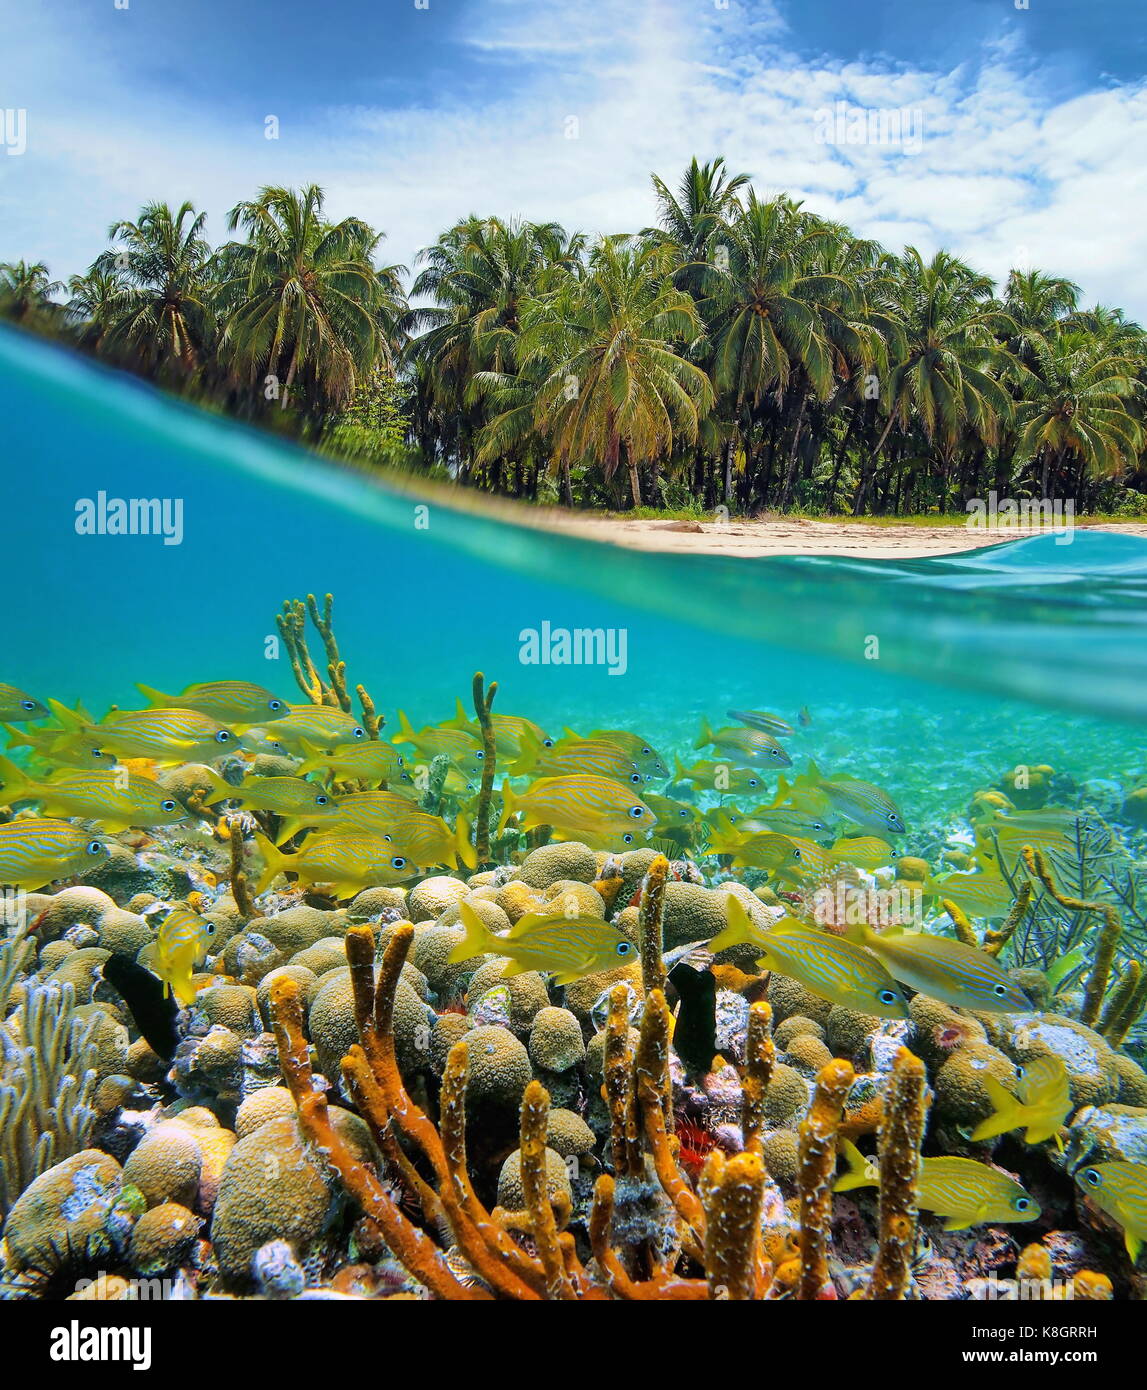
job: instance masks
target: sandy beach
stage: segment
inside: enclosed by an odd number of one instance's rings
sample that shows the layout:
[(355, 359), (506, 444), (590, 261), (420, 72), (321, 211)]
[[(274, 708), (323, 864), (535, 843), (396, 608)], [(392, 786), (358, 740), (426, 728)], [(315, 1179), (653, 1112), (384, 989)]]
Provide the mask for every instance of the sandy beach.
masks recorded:
[[(865, 558), (914, 558), (952, 554), (1014, 539), (1026, 533), (1003, 529), (996, 531), (953, 525), (874, 525), (861, 522), (825, 521), (791, 517), (766, 520), (735, 520), (728, 522), (634, 520), (556, 512), (539, 514), (530, 522), (546, 529), (643, 551), (696, 554), (714, 554), (752, 558), (774, 555), (801, 554)], [(1147, 523), (1077, 523), (1076, 530), (1094, 530), (1147, 537)]]

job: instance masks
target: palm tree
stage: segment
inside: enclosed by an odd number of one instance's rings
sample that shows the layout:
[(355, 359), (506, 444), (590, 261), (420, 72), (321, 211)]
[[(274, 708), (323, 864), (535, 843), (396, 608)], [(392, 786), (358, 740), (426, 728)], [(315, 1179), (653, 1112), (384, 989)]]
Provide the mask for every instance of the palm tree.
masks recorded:
[(679, 261), (677, 285), (699, 299), (702, 294), (709, 254), (716, 234), (741, 211), (740, 192), (749, 185), (749, 174), (728, 175), (722, 156), (702, 165), (695, 157), (681, 179), (676, 196), (657, 175), (651, 175), (658, 205), (658, 227), (645, 229), (640, 235), (654, 242), (672, 247)]
[(60, 283), (50, 280), (47, 266), (41, 262), (30, 263), (21, 261), (0, 263), (0, 315), (28, 327), (49, 328), (59, 318), (60, 306), (52, 299), (63, 287)]
[(288, 399), (297, 381), (317, 412), (344, 407), (380, 361), (390, 367), (399, 348), (407, 309), (401, 286), (402, 267), (375, 268), (374, 257), (384, 237), (353, 216), (331, 225), (324, 217), (324, 192), (314, 184), (297, 191), (265, 186), (255, 200), (238, 203), (227, 217), (229, 230), (244, 229), (248, 241), (230, 244), (220, 250), (221, 281), (215, 300), (224, 317), (223, 342), (225, 355), (249, 382), (273, 375)]
[(133, 354), (142, 366), (161, 375), (189, 375), (202, 365), (212, 340), (211, 315), (207, 304), (205, 270), (211, 249), (202, 234), (207, 215), (197, 214), (191, 202), (184, 202), (174, 213), (167, 203), (151, 203), (143, 208), (137, 221), (117, 221), (109, 230), (109, 238), (122, 244), (100, 254), (92, 268), (92, 275), (112, 278), (122, 291), (114, 296), (114, 311), (106, 327), (107, 344), (115, 351)]
[(1116, 476), (1124, 466), (1134, 461), (1143, 444), (1143, 429), (1127, 408), (1141, 393), (1135, 376), (1143, 369), (1142, 359), (1112, 354), (1094, 335), (1079, 331), (1062, 330), (1051, 337), (1033, 340), (1034, 378), (1017, 412), (1020, 429), (1019, 452), (1041, 464), (1041, 498), (1048, 498), (1049, 473), (1058, 477), (1070, 461), (1076, 465), (1076, 487), (1087, 478), (1106, 479)]
[(113, 354), (107, 344), (107, 335), (122, 311), (125, 289), (117, 273), (93, 268), (85, 276), (71, 276), (68, 283), (69, 298), (65, 309), (66, 317), (73, 327), (79, 343), (93, 352)]
[(550, 438), (553, 454), (563, 467), (586, 460), (600, 462), (608, 482), (625, 459), (633, 507), (641, 506), (640, 466), (670, 455), (676, 437), (695, 442), (701, 418), (711, 408), (714, 394), (704, 371), (674, 350), (674, 343), (694, 341), (703, 329), (693, 300), (672, 285), (673, 257), (665, 248), (622, 237), (602, 239), (593, 247), (584, 279), (567, 272), (556, 289), (531, 306), (522, 335), (522, 365), (543, 362), (549, 369), (536, 398), (537, 419)]
[(906, 432), (910, 423), (918, 427), (929, 447), (938, 448), (942, 463), (942, 487), (945, 492), (952, 456), (967, 431), (988, 445), (996, 442), (1002, 422), (1010, 417), (1013, 402), (1000, 378), (1018, 365), (1001, 342), (1017, 334), (1017, 327), (991, 298), (992, 282), (943, 250), (927, 263), (916, 249), (908, 246), (897, 262), (897, 274), (877, 308), (888, 323), (897, 324), (890, 345), (890, 367), (882, 401), (887, 414), (885, 425), (860, 476), (853, 507), (854, 515), (863, 509), (881, 452), (895, 424)]

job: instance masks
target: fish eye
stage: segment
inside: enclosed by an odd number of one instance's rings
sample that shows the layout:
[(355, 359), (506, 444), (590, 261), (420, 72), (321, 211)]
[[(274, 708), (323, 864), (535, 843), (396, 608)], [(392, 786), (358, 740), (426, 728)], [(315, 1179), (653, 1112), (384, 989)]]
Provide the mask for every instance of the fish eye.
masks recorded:
[(542, 746), (546, 748), (551, 748), (554, 746), (554, 742), (551, 738), (547, 738), (543, 740)]
[(755, 788), (760, 784), (758, 779), (753, 778), (749, 780), (748, 785)]
[(161, 809), (165, 812), (174, 812), (177, 808), (177, 803), (172, 799), (166, 799), (161, 802)]
[(620, 956), (624, 956), (630, 953), (632, 948), (630, 942), (619, 942), (616, 949), (616, 953)]
[(994, 987), (994, 992), (997, 997), (1002, 998), (1007, 997), (1007, 988), (1002, 984), (996, 984)]
[(648, 756), (652, 754), (652, 749), (645, 747), (641, 749), (642, 755)]
[(484, 760), (484, 751), (477, 751), (475, 754), (475, 758), (478, 760)]
[(407, 865), (407, 861), (405, 857), (401, 856), (394, 856), (391, 860), (392, 867), (397, 870), (403, 870)]
[(1096, 1169), (1092, 1168), (1085, 1171), (1083, 1175), (1085, 1182), (1092, 1187), (1099, 1187), (1102, 1182), (1102, 1176)]
[(888, 1006), (894, 1004), (898, 1001), (898, 996), (896, 992), (890, 989), (884, 989), (879, 992), (878, 997), (878, 1001)]
[(643, 781), (640, 773), (636, 772), (629, 777), (630, 782), (638, 785)]
[(634, 841), (634, 836), (630, 833), (626, 832), (622, 837), (624, 843), (628, 844), (632, 844)]
[(688, 819), (688, 812), (683, 808), (678, 811), (679, 817), (683, 819)]
[(206, 935), (214, 935), (216, 928), (216, 924), (212, 922), (204, 922), (204, 930)]
[(102, 855), (106, 852), (106, 848), (102, 842), (98, 840), (94, 840), (88, 843), (87, 849), (88, 853), (94, 856)]
[(222, 744), (229, 742), (232, 736), (228, 730), (220, 730), (215, 736), (215, 742)]
[(358, 726), (356, 726), (353, 731), (352, 737), (357, 740), (360, 740), (366, 737), (365, 730)]
[(36, 707), (35, 702), (31, 700), (25, 699), (20, 702), (21, 708), (27, 711), (33, 711)]
[(1018, 1197), (1014, 1203), (1014, 1209), (1019, 1212), (1026, 1212), (1031, 1206), (1031, 1200), (1026, 1197)]
[(315, 797), (315, 804), (319, 806), (324, 806), (329, 804), (329, 797), (323, 793)]
[(397, 760), (397, 766), (401, 767), (405, 766), (404, 761), (401, 755), (398, 755)]
[(269, 708), (273, 711), (278, 711), (283, 707), (281, 701), (274, 697), (269, 703)]
[(644, 810), (643, 806), (637, 805), (630, 808), (629, 816), (634, 819), (639, 819), (643, 816)]

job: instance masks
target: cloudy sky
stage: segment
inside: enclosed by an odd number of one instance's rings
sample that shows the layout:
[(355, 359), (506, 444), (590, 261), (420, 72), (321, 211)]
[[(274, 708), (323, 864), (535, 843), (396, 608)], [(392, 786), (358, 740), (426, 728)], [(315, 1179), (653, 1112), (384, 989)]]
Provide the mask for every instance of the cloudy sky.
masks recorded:
[[(689, 158), (722, 155), (765, 193), (786, 191), (891, 247), (950, 248), (997, 277), (1014, 264), (1034, 265), (1078, 280), (1088, 299), (1117, 303), (1147, 322), (1147, 31), (1139, 0), (943, 0), (493, 0), (181, 0), (26, 0), (6, 9), (0, 65), (0, 112), (25, 112), (25, 152), (0, 152), (0, 259), (44, 259), (57, 279), (85, 268), (105, 243), (107, 225), (153, 199), (190, 200), (209, 213), (209, 235), (222, 241), (227, 209), (265, 183), (320, 182), (335, 217), (354, 212), (388, 232), (387, 258), (408, 264), (446, 225), (471, 212), (553, 219), (593, 232), (638, 229), (654, 220), (650, 171), (675, 184)], [(848, 143), (867, 129), (883, 114), (885, 139)], [(266, 139), (269, 116), (278, 119), (278, 139)]]

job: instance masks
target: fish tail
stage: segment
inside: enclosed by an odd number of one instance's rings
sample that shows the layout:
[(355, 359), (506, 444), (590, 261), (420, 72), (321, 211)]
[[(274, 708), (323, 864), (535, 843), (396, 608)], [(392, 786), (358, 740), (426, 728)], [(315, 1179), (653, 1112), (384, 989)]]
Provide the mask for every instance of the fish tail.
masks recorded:
[(510, 817), (514, 814), (516, 807), (511, 786), (508, 777), (503, 782), (501, 790), (502, 802), (502, 811), (496, 834), (501, 835), (504, 831)]
[(188, 966), (185, 970), (171, 973), (171, 988), (178, 1003), (184, 1008), (190, 1008), (194, 1003), (197, 996), (197, 991), (192, 981), (192, 969)]
[(35, 748), (35, 743), (29, 732), (8, 724), (0, 725), (9, 737), (8, 748), (26, 747)]
[(458, 859), (461, 864), (472, 871), (477, 868), (477, 859), (475, 847), (470, 838), (470, 826), (466, 817), (460, 811), (456, 820), (455, 833), (455, 845)]
[(780, 774), (778, 777), (776, 795), (771, 807), (780, 807), (789, 796), (791, 789), (790, 785), (784, 775)]
[(25, 771), (5, 757), (0, 756), (0, 772), (4, 797), (8, 800), (16, 800), (29, 795), (34, 788), (34, 783)]
[(468, 716), (460, 697), (456, 697), (456, 718), (448, 724), (444, 724), (443, 727), (465, 729), (471, 721)]
[(400, 709), (397, 711), (399, 720), (399, 732), (391, 738), (391, 743), (414, 742), (415, 731), (409, 719), (404, 710)]
[(297, 817), (284, 817), (280, 822), (277, 835), (276, 846), (280, 847), (289, 841), (303, 829), (303, 822)]
[(164, 708), (168, 706), (170, 697), (154, 688), (141, 683), (136, 683), (136, 687), (147, 700), (150, 708)]
[(697, 750), (712, 742), (712, 731), (706, 716), (702, 716), (699, 735), (693, 746)]
[(70, 732), (78, 732), (83, 725), (79, 714), (57, 700), (49, 698), (48, 704), (53, 714), (62, 727)]
[(1007, 1091), (997, 1079), (989, 1075), (982, 1075), (980, 1081), (993, 1105), (993, 1113), (976, 1127), (971, 1136), (973, 1142), (998, 1136), (1017, 1128), (1023, 1123), (1021, 1114), (1022, 1104), (1018, 1099)]
[(714, 954), (729, 947), (752, 941), (752, 923), (744, 906), (737, 897), (730, 893), (726, 900), (726, 909), (728, 925), (710, 941), (709, 948)]
[(259, 831), (254, 831), (253, 838), (264, 862), (264, 871), (255, 888), (255, 897), (265, 892), (277, 875), (291, 866), (291, 856), (285, 855), (277, 848)]
[(536, 766), (541, 749), (541, 745), (535, 736), (527, 730), (522, 736), (517, 757), (513, 764), (508, 769), (508, 775), (513, 777), (530, 775)]
[(304, 737), (298, 737), (298, 746), (302, 752), (304, 761), (295, 770), (295, 776), (303, 776), (310, 772), (327, 770), (327, 764), (323, 756), (323, 751)]
[(859, 1150), (855, 1144), (845, 1138), (838, 1143), (838, 1153), (846, 1159), (847, 1169), (834, 1183), (833, 1191), (842, 1192), (861, 1187), (878, 1185), (878, 1179), (872, 1175), (870, 1162)]
[(490, 953), (500, 954), (498, 940), (468, 903), (464, 901), (459, 904), (460, 918), (464, 928), (463, 940), (455, 946), (448, 957), (449, 963), (460, 963), (479, 955)]
[(682, 763), (679, 755), (675, 754), (674, 759), (675, 768), (674, 781), (680, 781), (685, 779), (687, 774), (687, 770)]

